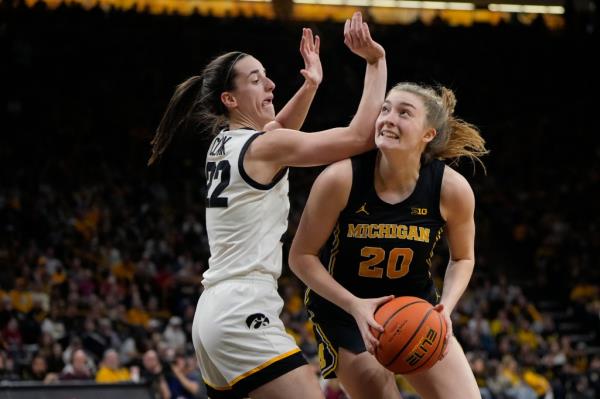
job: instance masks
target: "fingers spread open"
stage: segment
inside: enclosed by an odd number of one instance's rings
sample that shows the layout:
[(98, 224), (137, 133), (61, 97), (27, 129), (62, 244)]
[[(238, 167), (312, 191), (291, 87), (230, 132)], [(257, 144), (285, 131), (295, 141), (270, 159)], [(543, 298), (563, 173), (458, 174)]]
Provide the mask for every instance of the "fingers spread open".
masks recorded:
[(307, 28), (306, 31), (306, 41), (308, 50), (313, 51), (314, 51), (314, 41), (312, 31), (310, 28)]

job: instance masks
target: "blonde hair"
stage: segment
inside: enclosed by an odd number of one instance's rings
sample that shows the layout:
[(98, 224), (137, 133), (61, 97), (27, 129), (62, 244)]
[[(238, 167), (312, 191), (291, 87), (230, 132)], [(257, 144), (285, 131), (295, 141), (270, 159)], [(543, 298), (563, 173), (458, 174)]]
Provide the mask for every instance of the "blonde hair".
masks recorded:
[(485, 166), (480, 158), (489, 152), (485, 147), (485, 141), (476, 126), (457, 118), (453, 115), (456, 102), (456, 98), (452, 90), (442, 86), (436, 89), (432, 87), (409, 82), (401, 82), (393, 87), (388, 94), (397, 91), (405, 91), (419, 96), (423, 101), (426, 111), (426, 122), (438, 132), (433, 140), (428, 143), (422, 155), (424, 161), (427, 162), (433, 159), (452, 159), (456, 161), (462, 157), (468, 157), (473, 163), (478, 162), (485, 170)]

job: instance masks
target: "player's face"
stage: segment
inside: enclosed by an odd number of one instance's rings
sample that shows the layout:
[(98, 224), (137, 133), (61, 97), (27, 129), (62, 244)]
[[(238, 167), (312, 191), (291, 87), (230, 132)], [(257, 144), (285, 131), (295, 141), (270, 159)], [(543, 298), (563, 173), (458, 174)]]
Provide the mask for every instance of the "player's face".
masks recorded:
[(246, 56), (239, 60), (234, 67), (236, 73), (235, 82), (235, 89), (231, 91), (235, 101), (234, 109), (242, 116), (251, 120), (261, 127), (275, 118), (275, 113), (273, 103), (273, 91), (276, 85), (266, 76), (266, 72), (262, 64), (255, 58), (251, 56)]
[(419, 96), (409, 92), (396, 90), (391, 92), (386, 99), (376, 121), (376, 135), (375, 140), (377, 147), (383, 150), (388, 149), (411, 151), (423, 151), (426, 145), (435, 136), (435, 131), (427, 126), (426, 115), (426, 110), (423, 101)]

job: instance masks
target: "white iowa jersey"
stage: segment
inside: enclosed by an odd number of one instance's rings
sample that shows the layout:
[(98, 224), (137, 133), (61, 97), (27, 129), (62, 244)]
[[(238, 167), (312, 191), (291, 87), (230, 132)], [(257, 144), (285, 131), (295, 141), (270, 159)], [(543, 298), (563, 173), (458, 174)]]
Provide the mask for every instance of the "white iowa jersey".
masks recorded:
[(209, 269), (203, 274), (203, 285), (209, 286), (223, 280), (248, 276), (277, 279), (281, 273), (282, 259), (281, 237), (287, 229), (287, 221), (289, 209), (287, 170), (276, 178), (270, 185), (259, 184), (250, 178), (243, 169), (243, 157), (251, 142), (262, 133), (247, 128), (229, 131), (223, 131), (214, 138), (208, 150), (206, 165), (207, 193), (206, 200), (206, 224), (210, 249)]

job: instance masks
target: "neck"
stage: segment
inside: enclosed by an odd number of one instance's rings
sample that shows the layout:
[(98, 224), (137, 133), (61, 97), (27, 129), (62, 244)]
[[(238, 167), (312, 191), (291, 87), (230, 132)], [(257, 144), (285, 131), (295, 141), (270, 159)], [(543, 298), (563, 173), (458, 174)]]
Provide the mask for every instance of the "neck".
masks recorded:
[(250, 128), (258, 131), (262, 130), (264, 125), (258, 123), (245, 115), (241, 114), (238, 114), (231, 117), (229, 121), (229, 130), (233, 130), (241, 128)]
[(397, 198), (406, 198), (413, 191), (419, 176), (421, 154), (417, 152), (409, 152), (400, 154), (396, 153), (390, 154), (380, 150), (378, 153), (375, 175), (376, 187), (380, 193), (388, 193)]

